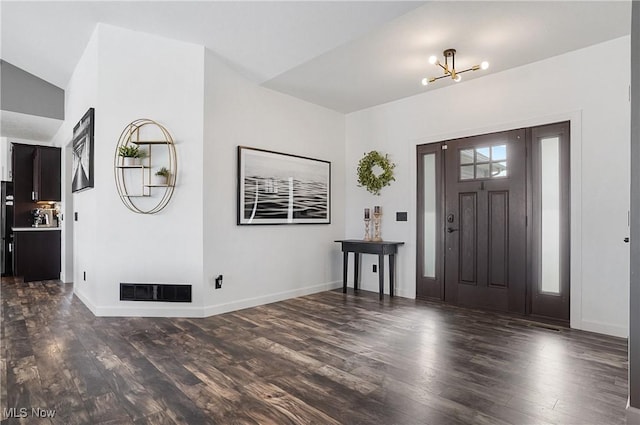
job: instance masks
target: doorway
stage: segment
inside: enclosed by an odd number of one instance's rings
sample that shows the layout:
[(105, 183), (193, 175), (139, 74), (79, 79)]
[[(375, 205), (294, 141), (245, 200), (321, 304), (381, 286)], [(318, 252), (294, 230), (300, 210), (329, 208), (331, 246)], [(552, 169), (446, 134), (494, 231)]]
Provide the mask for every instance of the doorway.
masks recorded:
[(462, 306), (546, 317), (563, 321), (569, 321), (569, 122), (449, 140), (417, 147), (418, 168), (417, 297), (436, 299)]

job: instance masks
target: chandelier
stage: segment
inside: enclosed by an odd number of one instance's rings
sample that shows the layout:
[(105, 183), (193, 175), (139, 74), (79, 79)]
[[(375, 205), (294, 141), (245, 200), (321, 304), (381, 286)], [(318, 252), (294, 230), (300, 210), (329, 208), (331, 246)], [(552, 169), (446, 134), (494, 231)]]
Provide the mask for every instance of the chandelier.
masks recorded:
[(449, 77), (457, 82), (461, 81), (461, 76), (460, 74), (471, 71), (484, 70), (488, 69), (489, 65), (488, 61), (484, 61), (479, 65), (475, 65), (467, 69), (459, 71), (455, 70), (455, 58), (456, 50), (450, 48), (443, 51), (444, 59), (444, 64), (441, 63), (436, 56), (430, 56), (428, 63), (441, 67), (444, 73), (444, 75), (437, 77), (426, 77), (422, 79), (422, 85), (425, 86), (440, 79)]

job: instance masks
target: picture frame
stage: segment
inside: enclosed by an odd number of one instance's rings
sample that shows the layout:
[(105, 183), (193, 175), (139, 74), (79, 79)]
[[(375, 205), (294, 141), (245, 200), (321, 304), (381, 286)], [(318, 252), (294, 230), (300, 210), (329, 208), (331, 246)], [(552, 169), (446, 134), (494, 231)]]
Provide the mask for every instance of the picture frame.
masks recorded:
[(73, 130), (72, 149), (72, 155), (73, 159), (72, 166), (72, 192), (75, 193), (94, 187), (94, 108), (90, 108), (76, 125)]
[(323, 160), (243, 146), (238, 146), (238, 167), (237, 182), (238, 196), (237, 225), (299, 224), (331, 224), (331, 162)]

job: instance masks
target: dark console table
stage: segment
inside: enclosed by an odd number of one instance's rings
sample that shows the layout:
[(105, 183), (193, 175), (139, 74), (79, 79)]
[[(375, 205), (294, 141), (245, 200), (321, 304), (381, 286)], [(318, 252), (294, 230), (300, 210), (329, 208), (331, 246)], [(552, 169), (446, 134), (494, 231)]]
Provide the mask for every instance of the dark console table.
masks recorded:
[(343, 254), (343, 293), (346, 293), (347, 285), (348, 261), (348, 256), (349, 252), (354, 252), (354, 289), (359, 290), (359, 280), (360, 258), (361, 254), (378, 254), (379, 294), (380, 299), (383, 299), (384, 287), (384, 256), (389, 255), (389, 270), (390, 296), (394, 297), (395, 255), (399, 246), (404, 244), (404, 242), (381, 241), (380, 242), (357, 240), (336, 240), (335, 242), (341, 243)]

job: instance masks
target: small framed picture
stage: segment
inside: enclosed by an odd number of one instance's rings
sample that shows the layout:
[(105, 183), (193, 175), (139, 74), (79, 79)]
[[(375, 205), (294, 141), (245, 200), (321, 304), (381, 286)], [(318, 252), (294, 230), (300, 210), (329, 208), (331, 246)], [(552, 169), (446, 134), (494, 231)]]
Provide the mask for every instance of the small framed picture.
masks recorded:
[(248, 147), (238, 146), (238, 225), (271, 224), (330, 224), (331, 163), (327, 161)]
[(72, 149), (73, 158), (72, 169), (72, 192), (76, 192), (94, 187), (94, 108), (90, 108), (74, 128), (73, 132)]

